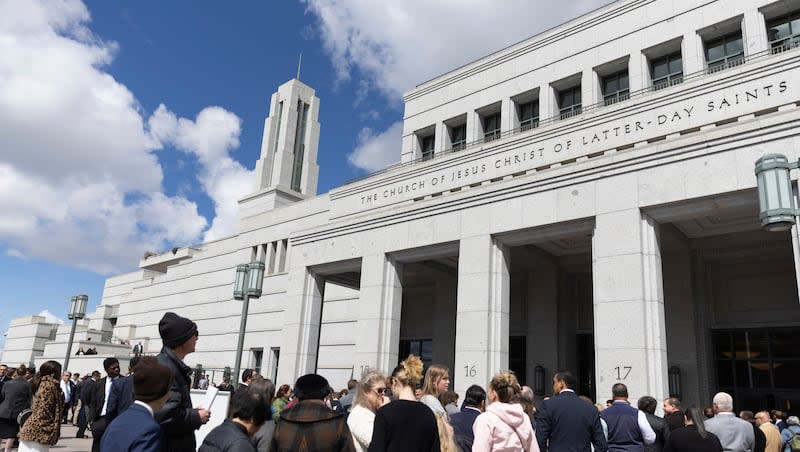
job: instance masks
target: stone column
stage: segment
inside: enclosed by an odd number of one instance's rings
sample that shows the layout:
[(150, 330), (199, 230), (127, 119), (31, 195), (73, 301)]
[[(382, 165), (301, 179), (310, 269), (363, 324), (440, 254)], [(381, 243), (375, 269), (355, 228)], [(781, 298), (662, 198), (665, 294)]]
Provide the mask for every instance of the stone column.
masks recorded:
[(657, 223), (636, 209), (630, 209), (597, 215), (593, 241), (594, 327), (596, 362), (597, 400), (609, 399), (612, 384), (618, 382), (626, 383), (633, 400), (643, 395), (650, 395), (658, 399), (667, 396), (667, 357), (659, 228)]
[(324, 278), (315, 274), (306, 267), (295, 267), (290, 272), (287, 291), (281, 346), (281, 353), (278, 372), (278, 381), (287, 382), (293, 382), (299, 376), (316, 371), (317, 356), (324, 286)]
[(745, 55), (750, 56), (766, 51), (769, 47), (765, 18), (760, 10), (753, 8), (745, 12), (742, 23), (742, 32)]
[(583, 108), (598, 104), (600, 97), (600, 86), (598, 74), (593, 69), (589, 68), (584, 70), (582, 73), (581, 84), (581, 90), (582, 96), (581, 103)]
[(466, 145), (474, 142), (477, 140), (482, 128), (479, 123), (480, 119), (479, 114), (473, 110), (467, 112), (466, 125)]
[(631, 53), (628, 66), (629, 74), (629, 88), (631, 93), (634, 93), (650, 86), (650, 73), (648, 61), (646, 55), (640, 51)]
[(539, 91), (540, 121), (548, 120), (558, 116), (558, 108), (555, 96), (554, 90), (550, 84), (546, 84), (541, 87)]
[(514, 123), (514, 102), (509, 98), (503, 98), (501, 104), (501, 133), (508, 133), (515, 128)]
[(494, 241), (490, 235), (480, 235), (462, 239), (460, 243), (457, 292), (455, 366), (452, 370), (455, 391), (463, 394), (470, 385), (475, 384), (485, 387), (493, 374), (508, 367), (510, 292), (509, 257), (506, 247)]
[(684, 34), (681, 46), (684, 76), (696, 73), (705, 70), (705, 63), (704, 48), (702, 39), (695, 31), (691, 31)]
[(402, 266), (382, 253), (363, 257), (362, 262), (360, 294), (358, 304), (358, 316), (353, 378), (358, 379), (363, 371), (369, 368), (377, 368), (389, 373), (396, 365), (398, 360), (402, 299)]

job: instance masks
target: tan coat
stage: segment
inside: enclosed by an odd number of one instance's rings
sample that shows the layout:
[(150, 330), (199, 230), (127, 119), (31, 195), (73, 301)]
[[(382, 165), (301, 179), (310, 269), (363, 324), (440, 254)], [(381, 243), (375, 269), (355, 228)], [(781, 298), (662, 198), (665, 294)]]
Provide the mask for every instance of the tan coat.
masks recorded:
[(20, 440), (31, 441), (47, 445), (55, 445), (59, 439), (61, 423), (60, 422), (63, 411), (64, 401), (64, 396), (59, 386), (59, 382), (51, 376), (44, 376), (32, 401), (32, 413), (21, 429), (18, 436)]

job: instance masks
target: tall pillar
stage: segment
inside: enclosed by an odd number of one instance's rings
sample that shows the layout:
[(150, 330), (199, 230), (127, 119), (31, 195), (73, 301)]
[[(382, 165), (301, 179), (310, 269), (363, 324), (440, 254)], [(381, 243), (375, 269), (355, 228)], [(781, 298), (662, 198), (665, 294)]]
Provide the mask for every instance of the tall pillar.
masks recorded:
[(501, 104), (501, 133), (509, 133), (514, 128), (514, 102), (509, 98), (503, 98)]
[(389, 373), (395, 366), (398, 361), (402, 298), (402, 266), (382, 253), (374, 255), (364, 256), (362, 260), (360, 294), (358, 304), (358, 316), (354, 365), (354, 378), (358, 378), (366, 368), (377, 368)]
[(581, 96), (582, 94), (581, 102), (583, 108), (588, 107), (599, 103), (599, 99), (601, 98), (599, 77), (593, 69), (589, 68), (584, 70), (581, 77)]
[(459, 256), (456, 321), (455, 365), (451, 375), (455, 382), (455, 391), (463, 394), (470, 385), (477, 384), (485, 387), (492, 375), (501, 370), (508, 368), (510, 293), (509, 255), (506, 247), (498, 243), (488, 234), (461, 239)]
[(630, 55), (628, 67), (629, 73), (629, 87), (631, 94), (642, 90), (650, 86), (650, 74), (648, 62), (646, 55), (642, 51), (637, 51)]
[(745, 11), (742, 23), (742, 31), (745, 54), (747, 56), (751, 56), (767, 50), (769, 46), (765, 19), (763, 13), (755, 8)]
[(542, 121), (551, 119), (558, 116), (558, 108), (554, 90), (550, 84), (546, 84), (540, 88), (539, 94), (540, 114), (540, 120)]
[(612, 384), (619, 382), (626, 384), (633, 400), (643, 395), (651, 395), (657, 399), (667, 397), (667, 358), (659, 229), (658, 224), (636, 208), (597, 215), (593, 241), (594, 328), (596, 361), (597, 401), (609, 398)]
[(681, 46), (684, 76), (696, 73), (705, 70), (705, 59), (702, 38), (695, 31), (691, 31), (684, 34)]
[(324, 278), (315, 274), (306, 267), (296, 267), (291, 270), (289, 278), (283, 327), (278, 375), (278, 381), (294, 381), (297, 377), (316, 371), (317, 358), (324, 286)]

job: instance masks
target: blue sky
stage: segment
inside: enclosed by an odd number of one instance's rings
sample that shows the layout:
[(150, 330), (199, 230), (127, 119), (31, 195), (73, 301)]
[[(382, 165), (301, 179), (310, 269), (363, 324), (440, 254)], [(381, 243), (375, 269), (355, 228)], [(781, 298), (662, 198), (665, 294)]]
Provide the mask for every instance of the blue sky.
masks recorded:
[(235, 199), (225, 187), (250, 187), (249, 175), (257, 159), (271, 92), (295, 75), (299, 55), (303, 53), (301, 79), (320, 96), (319, 193), (326, 192), (347, 180), (399, 160), (403, 92), (428, 79), (607, 3), (601, 0), (576, 0), (566, 7), (555, 0), (507, 0), (487, 10), (485, 2), (342, 0), (202, 1), (0, 0), (0, 139), (0, 284), (3, 288), (0, 331), (5, 331), (11, 318), (48, 310), (64, 319), (71, 294), (87, 293), (92, 310), (101, 300), (105, 277), (134, 270), (143, 252), (193, 244), (234, 232)]

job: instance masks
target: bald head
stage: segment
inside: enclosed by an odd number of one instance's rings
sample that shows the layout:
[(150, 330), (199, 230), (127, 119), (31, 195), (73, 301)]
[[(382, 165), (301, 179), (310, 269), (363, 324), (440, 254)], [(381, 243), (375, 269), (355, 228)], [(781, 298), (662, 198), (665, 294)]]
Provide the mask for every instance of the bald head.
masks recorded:
[(766, 411), (761, 411), (755, 414), (755, 421), (756, 425), (760, 426), (771, 422), (770, 414)]
[(714, 396), (713, 401), (713, 406), (715, 413), (728, 412), (733, 412), (733, 401), (731, 396), (727, 393), (723, 392), (719, 392)]

